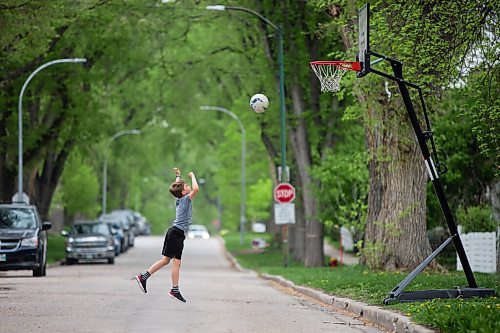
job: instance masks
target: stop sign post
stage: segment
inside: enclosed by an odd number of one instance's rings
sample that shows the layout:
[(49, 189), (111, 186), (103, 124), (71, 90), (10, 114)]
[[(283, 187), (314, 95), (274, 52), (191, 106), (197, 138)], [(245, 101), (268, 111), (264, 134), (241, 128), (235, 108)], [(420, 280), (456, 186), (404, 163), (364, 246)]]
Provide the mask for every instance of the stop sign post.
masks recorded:
[(274, 206), (275, 223), (278, 225), (282, 225), (282, 235), (284, 258), (284, 267), (288, 267), (289, 263), (289, 256), (288, 233), (288, 224), (295, 224), (295, 209), (293, 201), (295, 198), (295, 188), (289, 183), (279, 183), (274, 189), (274, 198), (276, 202)]

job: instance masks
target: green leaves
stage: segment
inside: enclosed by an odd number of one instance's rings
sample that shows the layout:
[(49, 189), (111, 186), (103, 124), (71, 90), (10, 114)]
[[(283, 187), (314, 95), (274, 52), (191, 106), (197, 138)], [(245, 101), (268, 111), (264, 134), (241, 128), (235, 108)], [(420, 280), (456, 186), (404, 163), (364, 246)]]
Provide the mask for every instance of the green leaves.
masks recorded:
[(100, 208), (96, 200), (99, 193), (99, 187), (98, 180), (94, 171), (87, 165), (83, 163), (84, 161), (83, 157), (79, 154), (75, 153), (68, 161), (64, 171), (61, 183), (62, 200), (66, 213), (71, 216), (78, 214), (82, 214), (90, 218), (94, 218), (97, 214)]
[[(63, 57), (86, 57), (90, 61), (84, 65), (64, 65), (48, 69), (35, 77), (26, 91), (23, 109), (26, 175), (43, 165), (48, 145), (58, 150), (71, 142), (79, 153), (71, 158), (62, 183), (82, 184), (83, 180), (100, 179), (104, 148), (111, 135), (122, 129), (140, 128), (144, 135), (114, 143), (110, 152), (109, 201), (111, 206), (127, 205), (145, 209), (156, 230), (161, 230), (170, 216), (168, 187), (173, 165), (195, 171), (197, 175), (207, 179), (207, 190), (211, 198), (220, 197), (224, 210), (223, 220), (234, 229), (239, 221), (240, 164), (241, 134), (235, 121), (224, 115), (200, 111), (200, 105), (222, 106), (236, 113), (243, 123), (247, 134), (247, 210), (249, 219), (268, 219), (271, 212), (270, 171), (277, 162), (269, 158), (261, 139), (264, 132), (273, 148), (279, 147), (279, 98), (275, 83), (277, 70), (276, 43), (273, 32), (256, 18), (239, 13), (207, 11), (204, 2), (189, 0), (166, 4), (128, 0), (96, 1), (4, 1), (0, 8), (1, 33), (0, 77), (0, 169), (16, 174), (17, 109), (18, 95), (24, 81), (35, 68), (46, 61)], [(350, 220), (362, 221), (368, 181), (363, 128), (355, 121), (362, 119), (367, 127), (381, 124), (367, 114), (368, 107), (378, 102), (383, 81), (369, 77), (358, 81), (353, 74), (344, 76), (341, 94), (316, 96), (307, 61), (323, 59), (354, 59), (354, 50), (343, 50), (339, 28), (350, 22), (360, 2), (323, 0), (303, 2), (244, 1), (245, 6), (260, 11), (280, 25), (288, 26), (285, 53), (288, 115), (292, 114), (294, 102), (290, 97), (290, 85), (297, 82), (304, 103), (300, 116), (288, 118), (289, 130), (303, 118), (307, 123), (314, 175), (325, 184), (317, 192), (324, 208), (322, 219), (345, 225)], [(478, 25), (492, 3), (467, 1), (459, 5), (449, 2), (390, 2), (372, 1), (374, 15), (372, 25), (374, 49), (404, 60), (411, 81), (449, 90), (447, 83), (460, 73), (458, 63), (468, 46), (483, 49), (484, 63), (495, 64), (491, 44), (480, 44), (479, 40), (487, 31)], [(449, 172), (449, 187), (469, 199), (477, 194), (472, 186), (459, 186), (474, 168), (482, 186), (492, 178), (490, 170), (499, 161), (498, 141), (497, 72), (484, 65), (466, 80), (467, 86), (456, 94), (468, 97), (454, 106), (465, 118), (449, 113), (452, 104), (434, 110), (448, 120), (433, 120), (442, 130), (438, 141), (452, 168), (461, 172)], [(266, 93), (272, 103), (265, 114), (257, 115), (248, 109), (248, 98), (256, 92)], [(205, 216), (216, 216), (215, 208), (201, 195), (198, 204)], [(100, 202), (98, 190), (93, 201), (83, 200), (79, 209), (90, 214)], [(472, 138), (473, 132), (482, 157), (467, 148)], [(2, 197), (7, 201), (14, 190), (2, 182)], [(361, 93), (374, 95), (364, 104), (355, 102)], [(71, 206), (71, 191), (62, 188)], [(339, 5), (343, 10), (335, 14), (332, 5)], [(458, 97), (444, 94), (449, 101)], [(289, 160), (294, 157), (289, 148)]]
[(497, 223), (493, 220), (491, 207), (485, 205), (480, 206), (472, 206), (465, 209), (464, 207), (459, 207), (457, 214), (457, 224), (462, 226), (464, 229), (463, 233), (476, 232), (495, 232), (497, 227)]

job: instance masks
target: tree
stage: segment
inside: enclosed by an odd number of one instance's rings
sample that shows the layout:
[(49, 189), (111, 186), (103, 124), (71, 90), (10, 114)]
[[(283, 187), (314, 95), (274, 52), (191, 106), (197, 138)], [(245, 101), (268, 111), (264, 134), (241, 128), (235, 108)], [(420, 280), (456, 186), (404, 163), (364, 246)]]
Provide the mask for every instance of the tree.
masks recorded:
[(65, 208), (65, 213), (73, 218), (77, 214), (85, 215), (88, 218), (92, 218), (96, 215), (100, 208), (95, 199), (99, 191), (99, 187), (98, 180), (91, 167), (85, 164), (81, 155), (75, 152), (69, 160), (63, 174), (61, 183), (62, 201)]
[[(25, 94), (23, 109), (24, 141), (23, 157), (25, 166), (24, 189), (38, 207), (42, 217), (47, 218), (52, 196), (62, 174), (65, 163), (71, 151), (77, 143), (93, 141), (96, 137), (92, 135), (100, 126), (88, 126), (89, 116), (77, 105), (84, 105), (83, 97), (89, 91), (84, 78), (77, 82), (72, 80), (61, 64), (56, 72), (47, 70), (37, 75), (36, 79), (31, 82)], [(79, 53), (79, 48), (64, 38), (72, 33), (70, 27), (74, 27), (80, 18), (80, 12), (86, 10), (90, 16), (103, 4), (79, 4), (67, 7), (60, 3), (55, 3), (44, 5), (29, 3), (1, 7), (2, 22), (8, 22), (6, 33), (2, 37), (2, 76), (1, 80), (2, 108), (6, 110), (0, 117), (0, 131), (3, 135), (0, 163), (1, 187), (0, 200), (8, 201), (13, 191), (17, 166), (11, 156), (17, 156), (14, 150), (17, 133), (12, 130), (14, 119), (17, 119), (16, 107), (20, 88), (26, 77), (39, 66), (51, 58), (74, 57), (73, 52)], [(38, 29), (32, 29), (30, 24), (38, 24)], [(79, 73), (79, 68), (73, 68), (73, 73)]]
[[(356, 93), (366, 111), (364, 118), (367, 144), (370, 156), (369, 164), (370, 178), (367, 221), (363, 254), (364, 261), (372, 267), (382, 267), (388, 269), (414, 268), (430, 253), (430, 247), (426, 235), (425, 211), (425, 193), (427, 177), (423, 163), (400, 98), (385, 93), (384, 85), (389, 83), (388, 90), (395, 94), (396, 88), (394, 83), (386, 82), (377, 76), (371, 75), (358, 82)], [(473, 45), (484, 38), (485, 22), (490, 18), (495, 7), (491, 1), (433, 2), (394, 2), (378, 3), (372, 7), (372, 16), (370, 29), (372, 50), (403, 61), (406, 79), (424, 88), (428, 98), (430, 94), (441, 95), (443, 89), (458, 76), (465, 56)], [(357, 14), (355, 1), (346, 1), (339, 4), (328, 1), (317, 1), (318, 8), (327, 9), (334, 19), (333, 28), (341, 31), (345, 48), (353, 56), (356, 52), (353, 41)], [(391, 72), (390, 68), (382, 66), (381, 70)]]
[[(318, 84), (307, 63), (322, 53), (327, 53), (331, 43), (340, 47), (340, 34), (326, 35), (317, 34), (317, 27), (329, 19), (323, 12), (316, 12), (312, 6), (305, 2), (285, 1), (278, 3), (270, 1), (262, 1), (262, 11), (274, 22), (282, 26), (285, 43), (286, 85), (290, 148), (293, 153), (289, 155), (294, 164), (291, 168), (293, 177), (292, 181), (297, 185), (299, 202), (296, 207), (298, 220), (294, 228), (295, 233), (293, 246), (295, 256), (303, 260), (306, 267), (324, 266), (323, 242), (324, 234), (324, 227), (319, 215), (320, 210), (314, 189), (321, 187), (321, 181), (311, 176), (311, 169), (325, 158), (336, 141), (336, 132), (341, 111), (346, 105), (344, 99), (335, 97), (321, 99)], [(269, 61), (275, 63), (277, 49), (268, 39), (265, 48), (270, 51), (268, 55)], [(267, 31), (268, 27), (263, 23), (260, 29)], [(303, 248), (305, 253), (300, 253)]]

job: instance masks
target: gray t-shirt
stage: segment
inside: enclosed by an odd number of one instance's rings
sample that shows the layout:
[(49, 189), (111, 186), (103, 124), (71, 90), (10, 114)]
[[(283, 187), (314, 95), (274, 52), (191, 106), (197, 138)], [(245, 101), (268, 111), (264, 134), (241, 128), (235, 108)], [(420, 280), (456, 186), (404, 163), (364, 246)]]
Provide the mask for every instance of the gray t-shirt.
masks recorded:
[(175, 203), (176, 205), (176, 217), (172, 225), (184, 231), (184, 233), (187, 233), (188, 227), (191, 223), (192, 215), (192, 202), (189, 196), (190, 195), (186, 195), (181, 198), (177, 198)]

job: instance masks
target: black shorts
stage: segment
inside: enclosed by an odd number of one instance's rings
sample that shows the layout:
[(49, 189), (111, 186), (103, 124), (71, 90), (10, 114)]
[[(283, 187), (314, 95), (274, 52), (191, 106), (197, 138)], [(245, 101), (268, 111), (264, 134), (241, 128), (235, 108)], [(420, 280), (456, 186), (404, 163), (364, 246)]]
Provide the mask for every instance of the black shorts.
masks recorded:
[(162, 255), (168, 257), (172, 259), (175, 258), (181, 260), (183, 248), (185, 237), (184, 232), (180, 229), (172, 225), (167, 231), (164, 242), (162, 253)]

